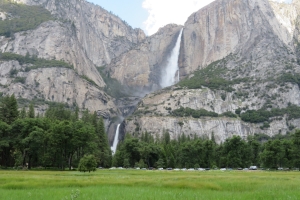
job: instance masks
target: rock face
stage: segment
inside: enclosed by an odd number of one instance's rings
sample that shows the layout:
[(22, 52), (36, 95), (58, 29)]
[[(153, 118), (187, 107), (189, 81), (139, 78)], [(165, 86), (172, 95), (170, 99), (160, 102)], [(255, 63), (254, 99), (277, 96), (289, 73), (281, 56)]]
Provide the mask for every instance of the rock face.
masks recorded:
[[(251, 109), (256, 110), (260, 108), (259, 103), (264, 99), (256, 98), (249, 98), (244, 101), (240, 98), (235, 97), (235, 92), (227, 93), (223, 91), (214, 91), (208, 88), (198, 89), (180, 89), (175, 87), (166, 89), (147, 95), (140, 103), (134, 114), (126, 120), (126, 131), (132, 133), (138, 133), (147, 132), (153, 134), (154, 137), (162, 135), (167, 130), (173, 139), (176, 139), (180, 134), (184, 134), (192, 136), (196, 135), (200, 137), (205, 137), (210, 138), (213, 132), (218, 143), (223, 142), (229, 137), (233, 135), (238, 135), (245, 139), (250, 135), (257, 133), (264, 133), (272, 136), (279, 133), (284, 134), (290, 131), (289, 125), (300, 128), (299, 119), (290, 120), (286, 117), (281, 118), (277, 118), (270, 123), (270, 128), (262, 129), (263, 123), (253, 124), (244, 122), (239, 118), (217, 117), (218, 118), (204, 117), (197, 119), (190, 117), (173, 117), (169, 115), (172, 111), (181, 107), (196, 109), (204, 109), (221, 114), (229, 111), (234, 113), (236, 109), (248, 106)], [(298, 86), (290, 85), (293, 88), (281, 94), (282, 98), (287, 98), (283, 101), (275, 102), (279, 105), (285, 102), (291, 102), (296, 105), (300, 106), (300, 91)], [(274, 93), (277, 93), (276, 89), (272, 89)], [(221, 95), (226, 94), (225, 98)], [(248, 96), (254, 96), (252, 93)]]
[[(181, 79), (190, 79), (194, 76), (199, 78), (199, 82), (203, 81), (208, 87), (203, 86), (198, 89), (190, 89), (179, 86), (165, 89), (146, 96), (141, 102), (132, 117), (127, 119), (126, 132), (141, 133), (146, 131), (159, 136), (165, 131), (170, 131), (171, 137), (176, 138), (179, 134), (196, 135), (209, 138), (213, 132), (218, 142), (222, 142), (227, 138), (233, 135), (239, 135), (244, 138), (255, 133), (264, 133), (271, 136), (280, 133), (284, 134), (295, 128), (300, 128), (299, 119), (291, 119), (286, 116), (269, 119), (270, 128), (261, 128), (263, 123), (252, 124), (244, 122), (239, 117), (235, 118), (219, 117), (215, 118), (205, 117), (197, 119), (191, 117), (177, 118), (171, 116), (172, 111), (181, 107), (197, 110), (202, 109), (220, 114), (227, 112), (234, 113), (237, 108), (243, 111), (265, 109), (269, 111), (273, 108), (285, 108), (290, 104), (300, 106), (299, 85), (297, 81), (288, 80), (282, 77), (300, 74), (298, 38), (299, 28), (298, 17), (300, 1), (293, 1), (292, 5), (263, 0), (216, 0), (211, 4), (191, 15), (186, 22), (184, 27), (179, 60)], [(222, 80), (224, 85), (229, 84), (230, 89), (222, 89)], [(194, 79), (194, 86), (198, 79)], [(201, 70), (194, 74), (196, 70)]]
[[(293, 20), (295, 17), (295, 6), (289, 5), (285, 8), (291, 14), (287, 15), (273, 10), (271, 6), (275, 7), (280, 6), (284, 7), (287, 5), (271, 2), (271, 4), (266, 0), (250, 0), (244, 1), (240, 0), (236, 1), (229, 0), (217, 0), (189, 17), (184, 28), (180, 59), (181, 74), (185, 75), (189, 74), (199, 68), (202, 68), (214, 61), (219, 60), (227, 56), (231, 53), (235, 53), (239, 52), (247, 56), (248, 52), (247, 47), (255, 42), (259, 42), (264, 36), (270, 36), (278, 38), (285, 46), (291, 46), (293, 37)], [(278, 18), (282, 18), (279, 22)]]
[(142, 95), (158, 89), (161, 88), (159, 84), (162, 70), (166, 65), (171, 52), (174, 47), (182, 26), (174, 25), (170, 24), (162, 28), (155, 34), (140, 43), (132, 49), (113, 60), (111, 64), (108, 67), (110, 71), (111, 76), (116, 79), (120, 81), (124, 85), (133, 88), (137, 89)]
[[(121, 115), (126, 117), (132, 114), (122, 125), (122, 138), (125, 133), (148, 132), (158, 136), (165, 131), (170, 131), (172, 139), (182, 134), (210, 137), (213, 132), (218, 143), (233, 135), (239, 135), (244, 138), (255, 133), (265, 133), (269, 135), (280, 133), (284, 134), (296, 127), (300, 127), (299, 119), (291, 119), (287, 115), (269, 120), (270, 128), (262, 127), (262, 123), (253, 124), (244, 122), (241, 118), (215, 117), (216, 118), (204, 117), (197, 119), (190, 117), (174, 118), (171, 111), (180, 108), (203, 109), (220, 114), (240, 109), (244, 112), (251, 110), (278, 108), (286, 108), (290, 103), (300, 107), (300, 97), (299, 80), (290, 76), (300, 75), (300, 0), (294, 0), (290, 5), (266, 0), (217, 0), (190, 16), (183, 27), (173, 24), (165, 26), (149, 38), (139, 29), (133, 29), (118, 17), (97, 6), (82, 0), (14, 0), (15, 2), (42, 6), (51, 12), (55, 19), (42, 23), (35, 29), (16, 33), (10, 38), (0, 37), (0, 52), (11, 52), (25, 56), (27, 53), (49, 60), (62, 60), (72, 65), (75, 69), (57, 68), (42, 68), (26, 71), (27, 65), (14, 61), (1, 61), (0, 66), (0, 92), (7, 94), (14, 94), (19, 98), (30, 100), (35, 99), (73, 104), (94, 111), (106, 118), (110, 141), (114, 138), (115, 128), (122, 120), (110, 117)], [(160, 83), (162, 72), (168, 61), (171, 52), (182, 28), (183, 28), (179, 59), (180, 74), (183, 81), (197, 77), (196, 82), (203, 83), (201, 87), (189, 87), (180, 85), (160, 90), (151, 94), (148, 93), (161, 89)], [(108, 87), (96, 68), (104, 65), (104, 71), (112, 78), (116, 79), (135, 96), (115, 99), (106, 94), (103, 89)], [(41, 112), (47, 107), (42, 102), (39, 108)], [(3, 20), (7, 13), (1, 12), (0, 16)], [(139, 102), (140, 96), (148, 95)], [(13, 70), (18, 72), (14, 75), (10, 74)]]
[[(103, 113), (110, 113), (110, 109), (116, 110), (116, 105), (112, 102), (113, 99), (98, 88), (82, 78), (71, 69), (61, 68), (42, 68), (25, 72), (24, 71), (25, 66), (20, 65), (18, 61), (9, 61), (7, 62), (0, 62), (0, 74), (1, 78), (0, 82), (3, 87), (0, 88), (0, 92), (7, 94), (15, 94), (16, 98), (20, 99), (20, 98), (28, 100), (40, 100), (40, 105), (35, 105), (39, 107), (37, 111), (43, 114), (45, 108), (43, 105), (50, 101), (66, 103), (71, 106), (76, 105), (83, 109), (88, 109), (92, 111), (100, 111)], [(11, 70), (17, 70), (19, 71), (17, 75), (13, 77), (10, 74)], [(21, 79), (24, 81), (19, 82), (15, 81)], [(110, 116), (102, 115), (107, 118)]]
[(2, 52), (11, 52), (25, 56), (28, 52), (31, 55), (35, 55), (40, 58), (44, 58), (48, 60), (54, 59), (59, 60), (63, 60), (73, 65), (76, 71), (81, 75), (85, 75), (94, 81), (98, 86), (103, 87), (105, 84), (102, 78), (97, 71), (92, 61), (87, 57), (85, 52), (82, 48), (75, 35), (74, 30), (70, 24), (66, 24), (58, 21), (49, 21), (40, 25), (37, 29), (33, 30), (29, 30), (25, 32), (15, 33), (14, 36), (14, 40), (7, 39), (3, 38), (0, 42)]
[(97, 66), (102, 66), (111, 62), (111, 60), (126, 51), (139, 42), (143, 41), (145, 38), (144, 32), (140, 29), (133, 29), (118, 17), (112, 14), (100, 7), (82, 0), (42, 0), (38, 1), (32, 0), (14, 0), (14, 1), (27, 4), (28, 5), (41, 5), (51, 12), (55, 16), (68, 21), (73, 25), (74, 31), (77, 41), (80, 45), (86, 57), (92, 61)]

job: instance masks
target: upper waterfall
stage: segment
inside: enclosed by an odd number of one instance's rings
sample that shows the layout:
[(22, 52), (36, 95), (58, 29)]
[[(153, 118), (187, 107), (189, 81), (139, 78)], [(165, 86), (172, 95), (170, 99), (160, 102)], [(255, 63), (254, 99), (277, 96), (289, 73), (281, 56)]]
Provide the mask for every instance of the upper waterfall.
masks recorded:
[[(168, 60), (167, 66), (162, 71), (162, 77), (160, 83), (160, 84), (162, 88), (170, 86), (178, 82), (179, 82), (179, 75), (178, 56), (179, 58), (181, 40), (183, 29), (181, 29), (180, 33), (177, 39), (175, 47), (174, 47)], [(176, 75), (177, 72), (177, 77)]]

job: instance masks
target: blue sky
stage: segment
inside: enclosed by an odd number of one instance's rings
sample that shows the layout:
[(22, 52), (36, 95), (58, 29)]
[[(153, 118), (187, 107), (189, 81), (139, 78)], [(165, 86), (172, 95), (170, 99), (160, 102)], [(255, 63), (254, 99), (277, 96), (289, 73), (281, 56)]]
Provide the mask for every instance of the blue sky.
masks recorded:
[(132, 0), (128, 1), (122, 0), (87, 0), (90, 2), (100, 5), (105, 9), (112, 12), (117, 15), (122, 19), (124, 20), (134, 28), (142, 28), (143, 22), (147, 20), (148, 14), (147, 10), (142, 8), (142, 4), (144, 0)]
[[(130, 25), (134, 28), (140, 28), (144, 30), (147, 35), (151, 35), (155, 33), (159, 28), (171, 23), (179, 24), (183, 25), (187, 19), (192, 13), (197, 11), (203, 7), (214, 1), (215, 0), (132, 0), (128, 1), (122, 0), (86, 0), (99, 5), (105, 9), (112, 12), (124, 20)], [(275, 0), (273, 1), (286, 2), (290, 2), (293, 0)]]

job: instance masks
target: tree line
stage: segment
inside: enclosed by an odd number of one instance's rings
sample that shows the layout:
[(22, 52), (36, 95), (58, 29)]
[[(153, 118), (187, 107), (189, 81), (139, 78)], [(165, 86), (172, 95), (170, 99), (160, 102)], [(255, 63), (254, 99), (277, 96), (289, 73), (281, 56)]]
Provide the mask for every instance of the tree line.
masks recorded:
[(93, 155), (98, 166), (110, 167), (112, 158), (103, 120), (102, 118), (98, 119), (96, 113), (91, 114), (87, 111), (83, 111), (81, 119), (79, 119), (79, 109), (77, 108), (73, 111), (65, 108), (64, 105), (56, 106), (50, 106), (43, 117), (35, 114), (33, 105), (31, 103), (27, 112), (24, 108), (19, 111), (16, 98), (12, 95), (1, 98), (0, 111), (0, 166), (5, 168), (10, 167), (25, 167), (29, 168), (37, 167), (63, 169), (67, 168), (72, 169), (72, 167), (77, 168), (80, 159), (87, 155)]
[(139, 138), (127, 135), (124, 141), (119, 144), (116, 153), (113, 158), (112, 165), (116, 167), (134, 167), (177, 168), (224, 168), (245, 168), (253, 165), (265, 168), (276, 169), (280, 167), (289, 168), (300, 168), (300, 129), (293, 134), (284, 136), (280, 134), (272, 137), (262, 134), (257, 134), (250, 136), (245, 140), (238, 136), (226, 139), (226, 141), (220, 144), (216, 144), (213, 133), (210, 139), (200, 138), (196, 136), (190, 137), (183, 134), (173, 140), (170, 139), (170, 134), (166, 131), (161, 138), (155, 140), (151, 134), (147, 133), (143, 133)]
[(34, 113), (34, 105), (30, 104), (28, 109), (19, 109), (15, 97), (13, 95), (2, 97), (0, 105), (0, 166), (4, 168), (13, 167), (21, 167), (32, 168), (41, 167), (47, 169), (70, 169), (79, 167), (81, 171), (91, 171), (85, 166), (92, 165), (107, 167), (127, 167), (184, 168), (219, 168), (223, 167), (236, 168), (243, 168), (253, 165), (261, 167), (275, 169), (279, 167), (292, 168), (300, 168), (300, 130), (296, 130), (294, 134), (283, 135), (279, 134), (273, 137), (262, 134), (257, 134), (250, 136), (245, 140), (238, 136), (226, 139), (222, 144), (216, 144), (213, 132), (210, 139), (182, 134), (173, 140), (167, 130), (161, 137), (155, 136), (147, 132), (135, 136), (127, 133), (124, 140), (119, 143), (116, 153), (112, 157), (102, 117), (98, 119), (96, 113), (91, 114), (87, 111), (82, 112), (79, 119), (79, 109), (70, 110), (61, 105), (51, 105), (42, 117)]

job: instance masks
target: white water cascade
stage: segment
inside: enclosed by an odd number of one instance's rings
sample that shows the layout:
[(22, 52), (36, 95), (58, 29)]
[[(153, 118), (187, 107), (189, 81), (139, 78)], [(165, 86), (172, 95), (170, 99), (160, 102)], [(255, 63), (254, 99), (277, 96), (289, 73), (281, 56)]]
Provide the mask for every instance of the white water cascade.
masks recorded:
[[(178, 82), (179, 82), (179, 75), (178, 56), (179, 58), (181, 40), (183, 29), (181, 29), (180, 33), (177, 39), (176, 44), (171, 53), (170, 57), (169, 57), (167, 65), (165, 69), (163, 69), (162, 74), (162, 78), (160, 84), (162, 88), (170, 86)], [(177, 77), (176, 75), (177, 72)]]
[(116, 151), (119, 139), (119, 130), (120, 124), (118, 124), (115, 135), (113, 143), (113, 146), (111, 146), (112, 154), (114, 155)]

